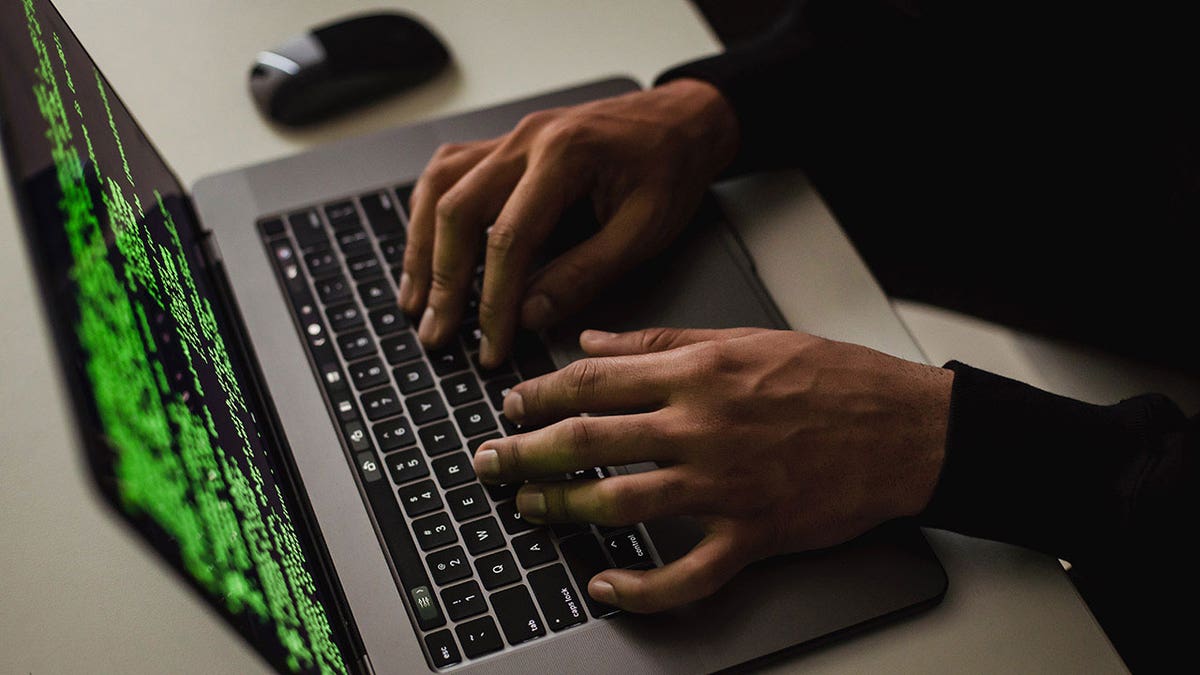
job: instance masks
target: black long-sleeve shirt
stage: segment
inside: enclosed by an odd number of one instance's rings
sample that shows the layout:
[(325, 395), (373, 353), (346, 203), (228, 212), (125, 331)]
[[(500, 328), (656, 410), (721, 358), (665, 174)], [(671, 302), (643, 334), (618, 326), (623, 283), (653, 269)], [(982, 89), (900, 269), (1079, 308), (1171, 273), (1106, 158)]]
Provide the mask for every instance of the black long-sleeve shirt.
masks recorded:
[[(1200, 106), (1192, 101), (1200, 67), (1199, 22), (1149, 3), (1089, 4), (1084, 12), (1060, 2), (935, 3), (918, 0), (811, 0), (800, 3), (763, 38), (663, 73), (658, 82), (689, 76), (713, 83), (731, 104), (740, 127), (740, 152), (727, 174), (787, 166), (803, 167), (890, 293), (915, 297), (1200, 374), (1200, 338), (1192, 301), (1200, 280)], [(1200, 424), (1163, 396), (1148, 394), (1107, 406), (1073, 401), (953, 361), (945, 366), (955, 371), (945, 463), (933, 500), (922, 516), (924, 524), (1032, 547), (1070, 561), (1077, 586), (1132, 670), (1168, 670), (1190, 661), (1188, 640), (1196, 633), (1197, 566)]]

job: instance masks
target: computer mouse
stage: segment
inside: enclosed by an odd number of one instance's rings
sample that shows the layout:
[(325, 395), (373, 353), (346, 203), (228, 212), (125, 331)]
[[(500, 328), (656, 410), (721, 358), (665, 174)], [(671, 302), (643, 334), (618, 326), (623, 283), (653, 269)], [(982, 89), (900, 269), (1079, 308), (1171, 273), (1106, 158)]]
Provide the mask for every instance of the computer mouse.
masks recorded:
[(258, 54), (250, 72), (250, 90), (259, 110), (268, 118), (286, 125), (301, 125), (329, 118), (364, 104), (404, 90), (429, 80), (448, 64), (451, 56), (442, 41), (422, 22), (408, 14), (388, 12), (358, 15), (319, 26)]

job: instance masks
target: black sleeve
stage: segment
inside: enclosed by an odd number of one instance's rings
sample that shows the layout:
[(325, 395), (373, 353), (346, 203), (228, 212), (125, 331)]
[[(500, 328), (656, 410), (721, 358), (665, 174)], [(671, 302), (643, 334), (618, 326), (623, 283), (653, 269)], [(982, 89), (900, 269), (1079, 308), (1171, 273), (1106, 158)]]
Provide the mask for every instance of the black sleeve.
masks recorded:
[(918, 6), (925, 3), (900, 0), (797, 0), (764, 36), (718, 55), (672, 68), (656, 78), (656, 85), (684, 77), (705, 80), (718, 88), (733, 107), (741, 133), (740, 153), (727, 173), (790, 166), (811, 155), (815, 130), (830, 130), (830, 122), (844, 123), (843, 112), (871, 105), (867, 99), (881, 103), (907, 86), (908, 91), (889, 102), (895, 106), (914, 93), (901, 72), (915, 67), (915, 58), (927, 47), (927, 25), (919, 20), (925, 12)]
[(946, 366), (955, 372), (945, 462), (935, 494), (920, 520), (926, 525), (1034, 548), (1072, 563), (1072, 577), (1129, 665), (1169, 664), (1189, 643), (1192, 619), (1178, 620), (1193, 613), (1200, 559), (1195, 551), (1200, 501), (1200, 420), (1187, 418), (1168, 398), (1153, 394), (1131, 398), (1112, 405), (1094, 405), (1059, 396), (952, 361)]

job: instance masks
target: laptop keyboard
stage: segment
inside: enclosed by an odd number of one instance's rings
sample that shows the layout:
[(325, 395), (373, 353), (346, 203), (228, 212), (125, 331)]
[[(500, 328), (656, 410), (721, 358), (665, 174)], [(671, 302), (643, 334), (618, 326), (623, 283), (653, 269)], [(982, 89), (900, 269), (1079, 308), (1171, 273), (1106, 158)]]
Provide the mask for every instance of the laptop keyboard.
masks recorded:
[[(594, 602), (586, 592), (588, 580), (609, 567), (653, 568), (656, 557), (642, 526), (612, 528), (581, 524), (531, 525), (515, 508), (516, 485), (483, 485), (474, 474), (470, 457), (485, 440), (518, 432), (502, 412), (502, 397), (519, 381), (550, 372), (554, 366), (536, 334), (519, 335), (512, 360), (495, 370), (483, 370), (478, 363), (479, 332), (477, 318), (480, 266), (461, 333), (447, 348), (425, 351), (395, 297), (406, 242), (406, 205), (412, 186), (402, 186), (262, 219), (258, 226), (310, 357), (314, 373), (356, 473), (431, 667), (442, 669), (557, 633), (615, 613), (615, 608)], [(605, 478), (612, 468), (594, 467), (562, 478)]]

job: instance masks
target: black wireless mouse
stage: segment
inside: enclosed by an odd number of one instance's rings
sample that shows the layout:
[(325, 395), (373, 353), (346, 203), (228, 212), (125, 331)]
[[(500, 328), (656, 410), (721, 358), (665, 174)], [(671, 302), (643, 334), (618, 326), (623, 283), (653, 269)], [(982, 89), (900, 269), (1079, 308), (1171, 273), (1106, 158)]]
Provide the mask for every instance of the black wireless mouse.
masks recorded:
[(309, 32), (292, 38), (273, 49), (259, 53), (250, 72), (250, 89), (260, 111), (269, 118), (286, 125), (301, 125), (325, 119), (429, 80), (446, 66), (450, 58), (444, 44), (430, 29), (412, 16), (398, 13), (377, 13), (352, 17), (314, 28)]

